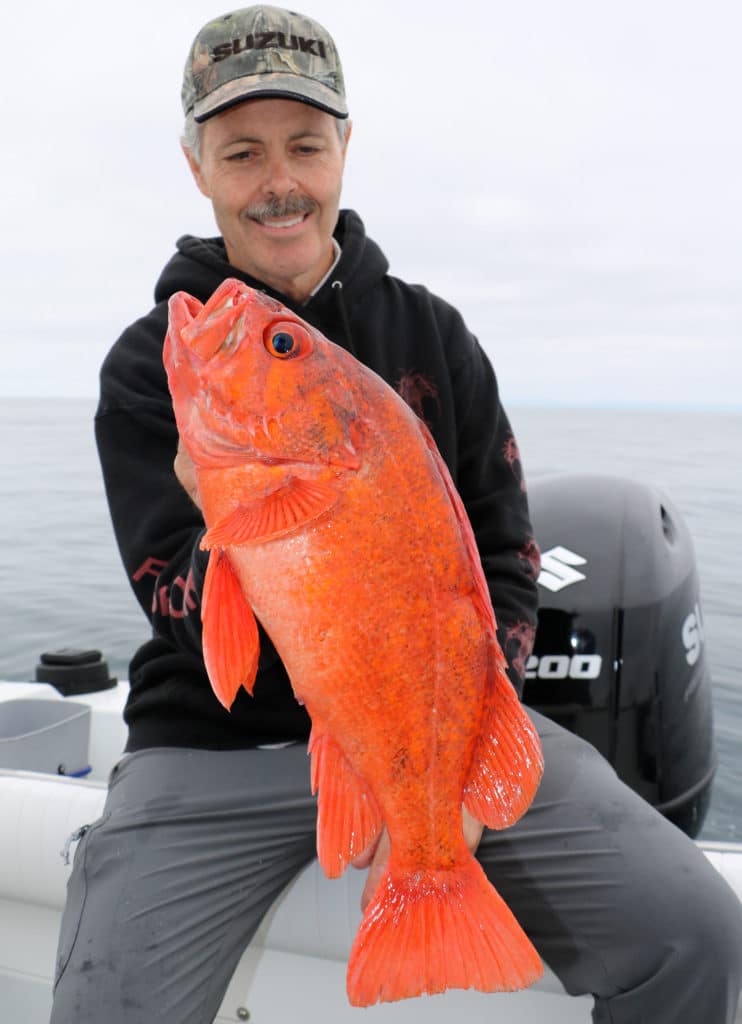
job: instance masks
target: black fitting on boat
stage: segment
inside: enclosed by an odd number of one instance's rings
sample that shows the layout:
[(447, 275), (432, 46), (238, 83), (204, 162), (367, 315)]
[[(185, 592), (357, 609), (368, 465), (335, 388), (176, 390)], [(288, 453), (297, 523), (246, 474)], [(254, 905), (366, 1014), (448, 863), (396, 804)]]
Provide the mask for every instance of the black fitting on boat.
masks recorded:
[(35, 681), (51, 684), (64, 696), (68, 696), (101, 691), (113, 688), (117, 684), (117, 679), (109, 675), (109, 668), (100, 651), (71, 648), (64, 648), (55, 651), (42, 653), (35, 671)]

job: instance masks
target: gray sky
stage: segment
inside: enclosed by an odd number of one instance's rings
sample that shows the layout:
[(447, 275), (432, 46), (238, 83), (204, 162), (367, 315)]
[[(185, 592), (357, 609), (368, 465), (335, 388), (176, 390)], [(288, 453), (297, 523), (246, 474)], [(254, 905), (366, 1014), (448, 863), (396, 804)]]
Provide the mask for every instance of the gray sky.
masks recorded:
[[(742, 136), (740, 129), (742, 5), (736, 0), (521, 1), (364, 0), (302, 0), (298, 7), (327, 25), (342, 54), (354, 131), (349, 150), (343, 203), (357, 209), (399, 276), (426, 284), (458, 306), (494, 362), (506, 403), (666, 404), (742, 410)], [(194, 188), (179, 148), (181, 72), (189, 45), (202, 23), (230, 7), (203, 0), (133, 0), (124, 6), (101, 0), (80, 0), (73, 6), (40, 0), (16, 7), (6, 31), (1, 273), (2, 307), (0, 395), (95, 395), (101, 358), (126, 324), (149, 309), (155, 279), (181, 233), (214, 234), (209, 204)]]

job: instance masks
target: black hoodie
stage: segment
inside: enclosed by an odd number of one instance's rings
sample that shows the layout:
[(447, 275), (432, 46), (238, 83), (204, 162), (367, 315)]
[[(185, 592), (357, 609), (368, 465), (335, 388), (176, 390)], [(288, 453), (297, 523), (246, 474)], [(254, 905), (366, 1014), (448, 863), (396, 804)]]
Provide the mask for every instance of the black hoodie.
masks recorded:
[(172, 472), (178, 437), (161, 356), (167, 324), (167, 299), (181, 289), (205, 301), (226, 277), (234, 277), (274, 295), (337, 344), (349, 349), (400, 393), (429, 426), (462, 497), (474, 529), (514, 686), (521, 691), (524, 660), (529, 652), (535, 625), (538, 554), (532, 537), (517, 447), (498, 397), (495, 377), (489, 362), (457, 311), (421, 286), (411, 286), (389, 275), (387, 260), (353, 211), (342, 211), (335, 233), (343, 254), (329, 278), (305, 304), (299, 305), (229, 265), (222, 239), (181, 238), (155, 289), (155, 308), (124, 331), (108, 355), (101, 370), (101, 394), (96, 419), (96, 436), (115, 534), (129, 580), (153, 627), (153, 638), (137, 652), (130, 665), (131, 692), (124, 715), (130, 730), (127, 750), (166, 745), (208, 748), (232, 748), (308, 737), (309, 717), (294, 699), (286, 673), (266, 635), (261, 631), (261, 660), (253, 699), (242, 690), (228, 714), (211, 692), (201, 656), (200, 594), (208, 555), (198, 550), (204, 522)]

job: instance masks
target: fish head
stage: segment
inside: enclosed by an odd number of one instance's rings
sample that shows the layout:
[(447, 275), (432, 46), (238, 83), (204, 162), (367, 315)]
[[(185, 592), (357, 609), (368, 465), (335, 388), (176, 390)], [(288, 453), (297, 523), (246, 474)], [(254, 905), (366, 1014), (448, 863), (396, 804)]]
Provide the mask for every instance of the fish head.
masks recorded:
[(322, 464), (356, 470), (361, 464), (356, 444), (357, 398), (353, 384), (354, 367), (361, 368), (351, 356), (273, 298), (234, 279), (226, 279), (205, 304), (185, 293), (177, 293), (169, 300), (169, 325), (163, 355), (180, 435), (196, 466), (211, 467), (249, 462)]

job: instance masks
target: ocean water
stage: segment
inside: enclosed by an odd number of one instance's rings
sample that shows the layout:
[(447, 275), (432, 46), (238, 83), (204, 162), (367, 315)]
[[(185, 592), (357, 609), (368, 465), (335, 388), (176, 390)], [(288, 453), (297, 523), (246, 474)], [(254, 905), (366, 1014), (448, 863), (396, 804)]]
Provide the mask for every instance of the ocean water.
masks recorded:
[[(93, 440), (93, 400), (3, 399), (0, 403), (0, 522), (4, 547), (0, 559), (0, 679), (32, 679), (40, 652), (66, 646), (102, 649), (113, 674), (126, 678), (129, 657), (148, 634), (148, 623), (131, 594), (121, 566), (109, 521)], [(742, 522), (742, 415), (617, 409), (557, 409), (518, 407), (509, 410), (528, 478), (545, 472), (598, 472), (627, 477), (659, 487), (670, 497), (687, 523), (695, 544), (714, 691), (715, 727), (719, 766), (703, 836), (710, 839), (742, 840), (742, 557), (739, 526)]]

